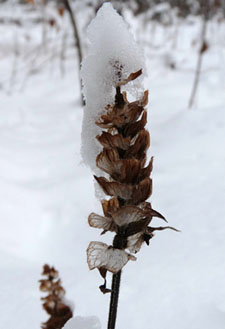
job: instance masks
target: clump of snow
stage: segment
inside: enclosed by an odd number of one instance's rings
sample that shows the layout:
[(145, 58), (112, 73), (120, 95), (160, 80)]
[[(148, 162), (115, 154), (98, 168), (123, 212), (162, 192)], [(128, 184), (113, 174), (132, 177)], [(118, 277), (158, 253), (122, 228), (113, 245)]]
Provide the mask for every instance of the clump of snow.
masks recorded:
[[(81, 76), (83, 83), (83, 91), (86, 102), (83, 119), (81, 152), (84, 162), (94, 171), (96, 171), (96, 157), (101, 148), (95, 137), (100, 133), (100, 129), (94, 123), (104, 111), (107, 104), (112, 104), (114, 100), (115, 90), (116, 83), (128, 77), (130, 73), (135, 72), (141, 69), (145, 71), (143, 52), (134, 40), (133, 35), (129, 32), (128, 27), (120, 15), (115, 11), (110, 3), (105, 3), (100, 9), (88, 28), (88, 33), (89, 47), (87, 56), (82, 63)], [(129, 88), (128, 92), (138, 98), (143, 91), (142, 81), (143, 75), (125, 87)]]
[(86, 317), (76, 316), (78, 317), (72, 318), (67, 322), (63, 328), (64, 329), (101, 329), (101, 326), (98, 318), (94, 316)]

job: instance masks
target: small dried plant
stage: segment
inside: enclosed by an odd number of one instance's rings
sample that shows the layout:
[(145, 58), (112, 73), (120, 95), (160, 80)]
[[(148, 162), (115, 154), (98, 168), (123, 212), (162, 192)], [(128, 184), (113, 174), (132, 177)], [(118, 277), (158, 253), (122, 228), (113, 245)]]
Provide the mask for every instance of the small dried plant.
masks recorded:
[[(96, 166), (104, 172), (104, 176), (100, 177), (94, 176), (99, 185), (106, 195), (111, 197), (101, 201), (104, 216), (93, 213), (89, 214), (88, 222), (91, 227), (102, 229), (102, 234), (110, 231), (115, 233), (112, 246), (96, 241), (90, 242), (87, 251), (87, 260), (90, 270), (97, 268), (104, 279), (104, 283), (100, 288), (103, 293), (111, 292), (111, 297), (108, 324), (108, 329), (114, 329), (115, 327), (121, 274), (121, 270), (129, 260), (136, 260), (135, 254), (139, 251), (144, 242), (148, 245), (154, 235), (154, 231), (167, 229), (168, 228), (176, 230), (170, 226), (156, 227), (149, 226), (154, 216), (166, 221), (166, 219), (161, 214), (152, 208), (151, 203), (146, 201), (152, 195), (152, 180), (150, 176), (153, 166), (153, 156), (146, 166), (147, 157), (147, 153), (150, 143), (150, 137), (149, 132), (145, 128), (147, 121), (147, 113), (145, 109), (148, 102), (148, 91), (144, 92), (142, 99), (132, 102), (128, 101), (126, 92), (121, 92), (121, 86), (124, 86), (131, 81), (137, 78), (142, 74), (142, 70), (132, 73), (125, 79), (121, 82), (118, 69), (118, 78), (119, 82), (115, 85), (115, 103), (106, 106), (105, 112), (100, 117), (95, 124), (102, 128), (102, 133), (96, 137), (98, 141), (102, 146), (102, 151), (97, 155), (96, 162)], [(107, 270), (113, 274), (111, 290), (106, 287), (106, 276)], [(118, 65), (113, 67), (117, 69)]]
[(39, 280), (40, 284), (40, 290), (49, 294), (45, 297), (42, 297), (43, 305), (44, 310), (50, 315), (50, 317), (47, 322), (43, 323), (41, 327), (43, 329), (61, 329), (64, 325), (73, 315), (72, 311), (69, 306), (65, 304), (64, 297), (65, 295), (65, 291), (61, 284), (61, 280), (59, 279), (59, 275), (58, 271), (46, 264), (43, 266), (43, 270), (42, 275), (47, 278)]

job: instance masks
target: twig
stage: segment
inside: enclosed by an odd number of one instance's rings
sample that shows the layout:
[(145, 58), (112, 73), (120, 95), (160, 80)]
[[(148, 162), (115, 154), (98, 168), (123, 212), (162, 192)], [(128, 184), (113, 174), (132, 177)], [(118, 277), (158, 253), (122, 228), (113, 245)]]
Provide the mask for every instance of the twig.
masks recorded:
[(205, 47), (206, 43), (205, 39), (206, 35), (207, 25), (207, 6), (205, 6), (205, 12), (203, 15), (203, 19), (201, 37), (201, 46), (198, 54), (198, 58), (196, 68), (194, 81), (190, 98), (188, 107), (189, 109), (193, 106), (199, 82), (199, 81), (201, 70), (203, 55), (206, 49)]
[[(76, 21), (75, 16), (71, 7), (70, 2), (69, 0), (64, 0), (64, 4), (69, 14), (71, 22), (73, 29), (74, 37), (77, 49), (79, 63), (78, 64), (78, 72), (80, 72), (80, 68), (82, 60), (82, 56), (81, 43), (79, 34)], [(80, 80), (79, 78), (80, 82), (81, 100), (83, 106), (85, 103), (82, 94), (82, 87), (81, 78)]]

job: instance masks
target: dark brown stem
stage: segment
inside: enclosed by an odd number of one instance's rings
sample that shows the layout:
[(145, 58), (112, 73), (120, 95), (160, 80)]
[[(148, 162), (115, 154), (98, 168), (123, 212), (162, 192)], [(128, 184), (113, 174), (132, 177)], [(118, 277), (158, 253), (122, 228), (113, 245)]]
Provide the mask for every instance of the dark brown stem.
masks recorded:
[(202, 60), (204, 52), (203, 48), (204, 46), (206, 35), (207, 23), (209, 6), (208, 5), (208, 0), (207, 0), (205, 5), (203, 8), (203, 19), (201, 35), (201, 47), (198, 54), (198, 58), (196, 68), (194, 81), (190, 98), (188, 108), (189, 106), (189, 109), (193, 106), (199, 82), (200, 74), (201, 72)]
[[(78, 54), (79, 66), (78, 73), (80, 70), (80, 68), (82, 60), (82, 56), (81, 43), (79, 34), (76, 21), (75, 16), (74, 14), (69, 0), (64, 0), (64, 3), (67, 10), (69, 14), (71, 22), (73, 29), (74, 36), (75, 42), (77, 49)], [(82, 97), (82, 92), (81, 93), (81, 97), (82, 105), (86, 105), (84, 103), (83, 95)], [(82, 90), (82, 84), (80, 79), (80, 89)]]
[(119, 273), (113, 274), (112, 281), (111, 295), (109, 312), (108, 323), (108, 329), (115, 329), (116, 320), (117, 314), (118, 303), (119, 295), (120, 284), (121, 278), (121, 271), (117, 272)]

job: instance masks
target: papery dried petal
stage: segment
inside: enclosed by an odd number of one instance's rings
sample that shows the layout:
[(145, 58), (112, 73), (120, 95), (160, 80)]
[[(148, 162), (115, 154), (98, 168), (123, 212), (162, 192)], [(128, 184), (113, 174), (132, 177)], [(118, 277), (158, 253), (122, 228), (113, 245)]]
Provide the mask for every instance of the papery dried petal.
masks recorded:
[(142, 164), (140, 160), (136, 159), (127, 159), (122, 161), (121, 171), (120, 182), (130, 184), (135, 184), (137, 181), (140, 173), (141, 167)]
[(135, 253), (139, 252), (140, 249), (144, 241), (143, 234), (144, 233), (137, 233), (133, 235), (128, 237), (127, 242), (127, 248), (131, 253)]
[(145, 153), (148, 148), (150, 144), (150, 136), (148, 131), (144, 129), (138, 134), (138, 136), (133, 145), (127, 150), (125, 154), (125, 158), (130, 158), (134, 157), (137, 159), (142, 159), (145, 155)]
[(47, 264), (46, 263), (43, 267), (43, 270), (42, 275), (48, 275), (49, 274), (51, 269), (49, 265)]
[(51, 290), (52, 284), (52, 282), (48, 280), (39, 280), (40, 284), (40, 290), (45, 292)]
[(110, 175), (114, 178), (115, 177), (119, 175), (120, 175), (121, 168), (122, 166), (122, 162), (119, 157), (118, 152), (115, 150), (117, 149), (105, 149), (97, 156), (96, 161), (96, 163), (97, 167)]
[(88, 222), (91, 227), (99, 228), (104, 230), (107, 231), (115, 231), (116, 229), (115, 225), (112, 219), (113, 218), (101, 216), (95, 213), (91, 213), (88, 218)]
[(150, 161), (147, 167), (141, 169), (139, 179), (142, 180), (145, 178), (150, 176), (153, 168), (153, 157), (151, 157)]
[(108, 200), (102, 200), (101, 202), (103, 210), (104, 215), (106, 216), (110, 216), (119, 209), (119, 202), (117, 198), (115, 197), (113, 198), (112, 198)]
[(116, 273), (120, 271), (126, 264), (129, 260), (136, 260), (136, 258), (123, 250), (118, 249), (111, 247), (110, 248), (107, 244), (100, 242), (91, 242), (87, 250), (87, 260), (90, 271), (91, 270), (95, 268), (102, 268), (102, 267), (109, 271), (113, 273)]
[(145, 126), (147, 122), (147, 113), (148, 112), (144, 111), (140, 120), (133, 123), (127, 123), (123, 129), (123, 134), (124, 136), (132, 138), (138, 134)]
[(106, 179), (107, 178), (102, 177), (98, 177), (94, 176), (97, 181), (105, 193), (106, 194), (112, 196), (121, 197), (119, 198), (127, 200), (131, 198), (133, 193), (133, 186), (125, 184), (122, 184), (118, 182), (111, 182)]
[(132, 222), (136, 222), (146, 218), (147, 215), (146, 212), (136, 206), (128, 205), (121, 208), (115, 213), (112, 216), (115, 223), (119, 226), (127, 225)]
[(149, 93), (147, 89), (146, 91), (145, 89), (144, 94), (142, 98), (139, 102), (141, 106), (145, 107), (148, 103), (148, 95)]
[(144, 201), (149, 198), (152, 193), (152, 180), (148, 177), (147, 177), (139, 183), (134, 191), (133, 195), (132, 196), (132, 200), (130, 200), (130, 203), (137, 204), (138, 204)]
[(122, 137), (121, 134), (119, 134), (113, 135), (107, 132), (103, 132), (101, 135), (96, 137), (101, 144), (105, 149), (118, 148), (125, 150), (130, 146), (130, 139), (129, 137), (125, 138)]
[(138, 101), (136, 101), (125, 105), (124, 110), (123, 121), (123, 125), (128, 124), (126, 123), (131, 123), (136, 121), (144, 110), (143, 106), (140, 106), (140, 102)]

